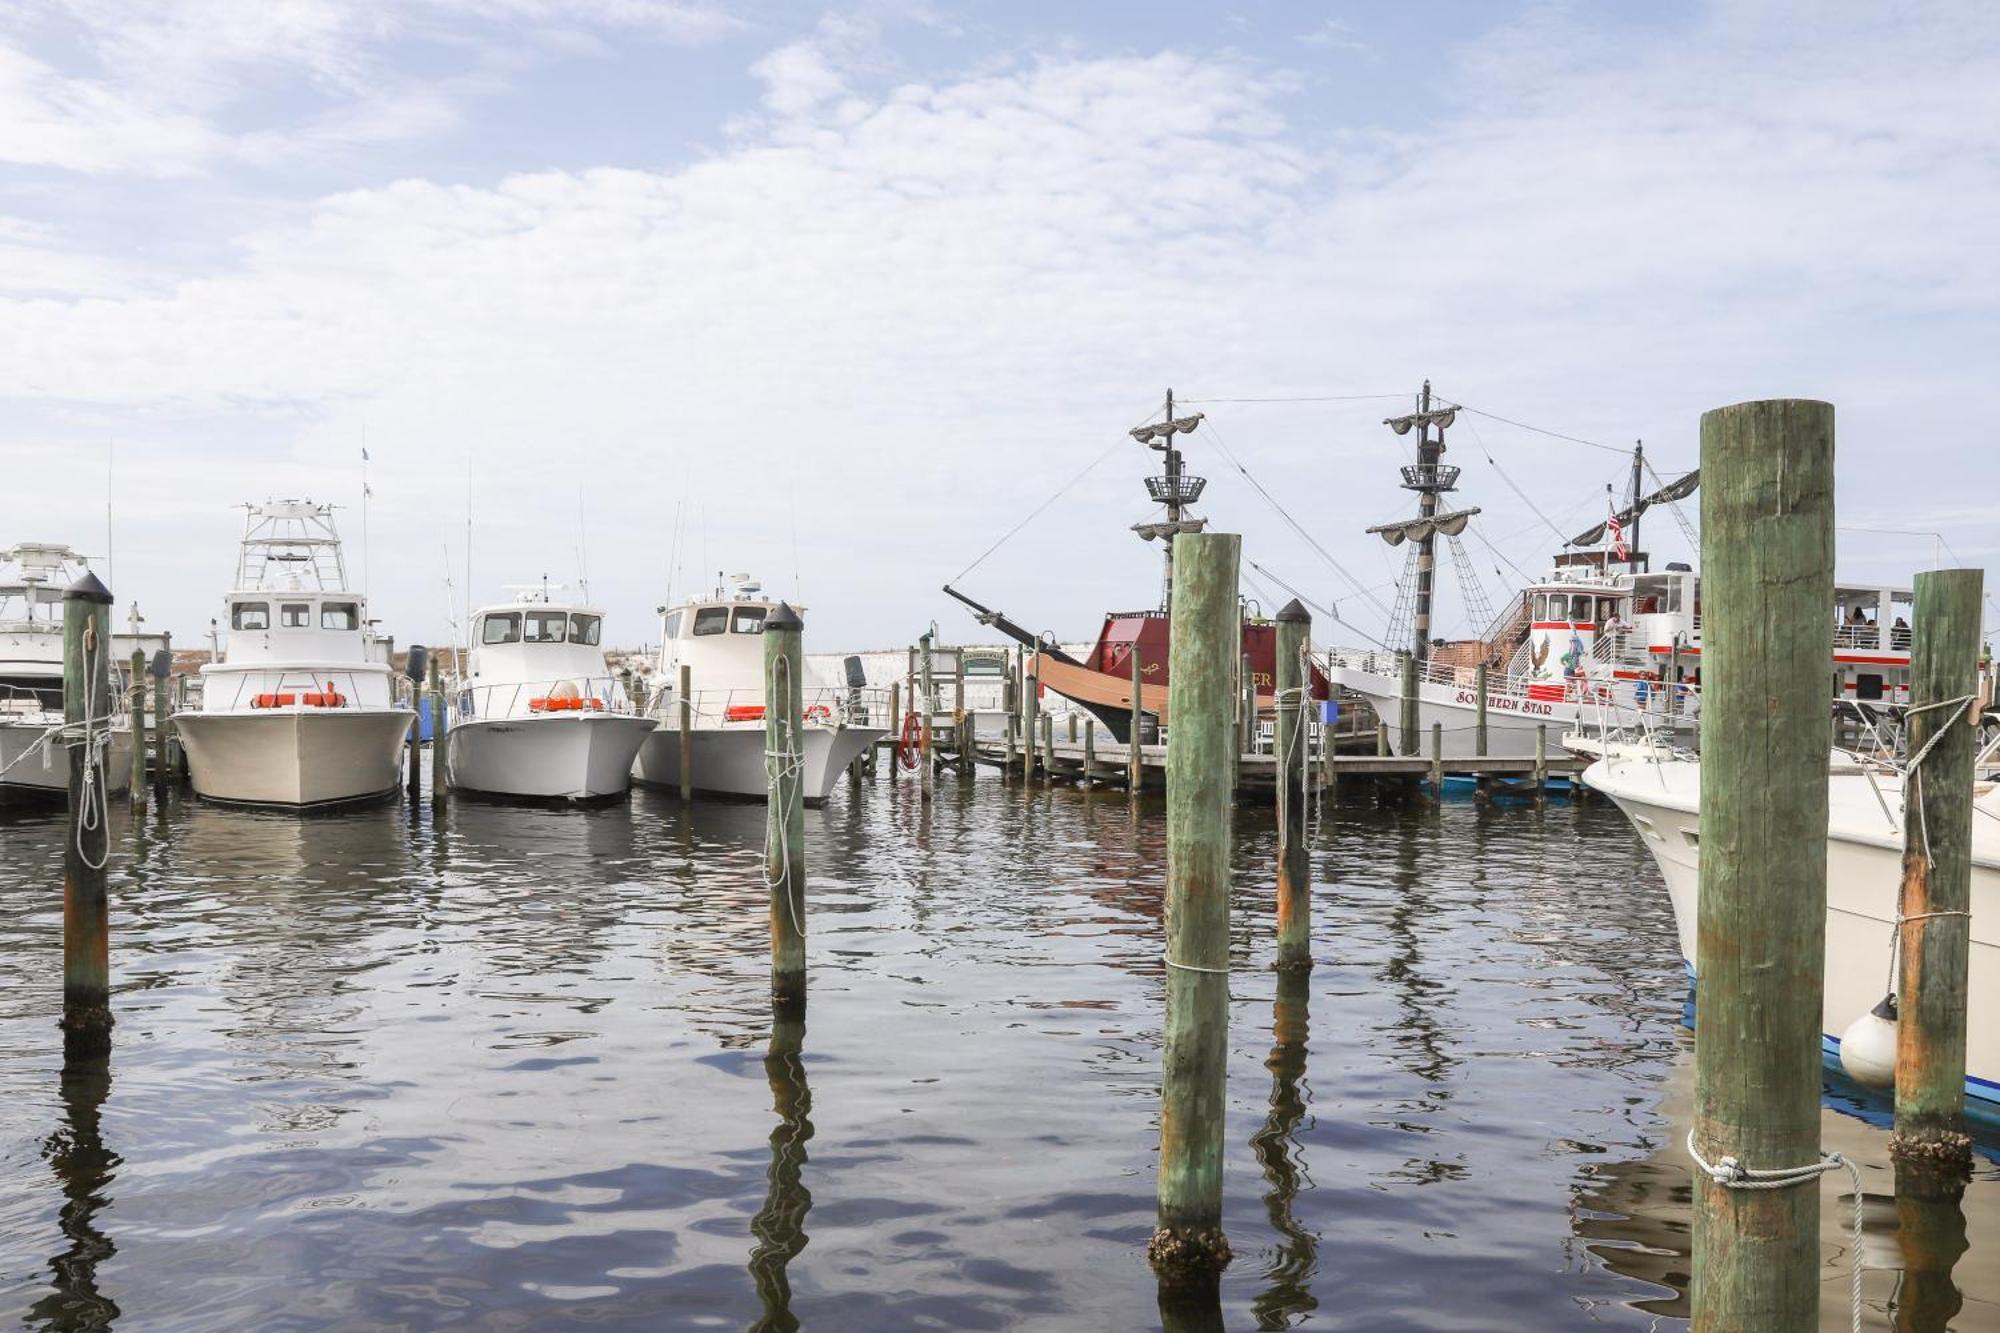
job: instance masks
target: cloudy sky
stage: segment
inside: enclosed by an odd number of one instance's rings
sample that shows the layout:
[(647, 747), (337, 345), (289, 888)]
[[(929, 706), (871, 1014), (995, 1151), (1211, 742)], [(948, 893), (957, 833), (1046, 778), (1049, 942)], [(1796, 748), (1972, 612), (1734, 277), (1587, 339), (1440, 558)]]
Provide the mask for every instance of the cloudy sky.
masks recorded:
[[(1465, 502), (1486, 510), (1469, 554), (1495, 600), (1602, 508), (1639, 438), (1664, 476), (1694, 464), (1700, 411), (1744, 398), (1812, 395), (1838, 404), (1842, 574), (1900, 581), (1932, 563), (1995, 563), (1995, 453), (1985, 400), (2000, 343), (2000, 9), (1975, 3), (1022, 3), (738, 4), (640, 0), (20, 0), (0, 11), (0, 538), (54, 540), (113, 557), (116, 595), (197, 641), (229, 580), (242, 500), (284, 494), (340, 501), (359, 576), (361, 448), (371, 453), (368, 576), (375, 612), (401, 640), (437, 640), (465, 583), (469, 474), (474, 601), (543, 575), (573, 584), (581, 562), (622, 643), (653, 637), (652, 607), (725, 569), (807, 602), (809, 647), (859, 649), (972, 628), (937, 588), (1082, 473), (961, 584), (1030, 625), (1074, 636), (1157, 595), (1157, 551), (1131, 536), (1154, 457), (1124, 436), (1173, 390), (1209, 420), (1187, 445), (1216, 526), (1246, 532), (1248, 556), (1375, 633), (1401, 557), (1360, 530), (1408, 509), (1393, 475), (1405, 445), (1381, 426), (1424, 382), (1471, 408), (1451, 434)], [(1657, 559), (1687, 555), (1681, 526), (1662, 514), (1645, 533)], [(1232, 458), (1309, 534), (1293, 531)]]

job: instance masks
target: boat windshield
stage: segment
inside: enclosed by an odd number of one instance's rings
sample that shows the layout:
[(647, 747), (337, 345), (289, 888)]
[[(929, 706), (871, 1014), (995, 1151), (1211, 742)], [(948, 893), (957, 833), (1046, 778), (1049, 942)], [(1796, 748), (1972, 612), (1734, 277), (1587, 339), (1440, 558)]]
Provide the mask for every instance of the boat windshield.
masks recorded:
[(241, 602), (231, 605), (231, 627), (236, 630), (265, 630), (269, 628), (269, 604), (262, 602)]
[(733, 632), (741, 634), (762, 634), (767, 613), (767, 607), (740, 607), (735, 610), (733, 620)]
[(570, 617), (569, 638), (571, 642), (592, 646), (599, 645), (601, 630), (601, 618), (594, 615), (572, 614)]
[(489, 614), (483, 618), (481, 640), (482, 645), (502, 645), (520, 641), (520, 618), (518, 613)]
[(542, 642), (564, 642), (568, 616), (563, 611), (550, 612), (529, 612), (525, 614), (524, 640), (531, 643)]
[(713, 635), (725, 633), (728, 626), (729, 608), (725, 606), (708, 606), (697, 609), (692, 629), (693, 634), (697, 636)]
[(311, 608), (309, 604), (299, 603), (285, 603), (280, 606), (281, 628), (304, 628), (309, 626)]
[(321, 628), (330, 630), (351, 631), (359, 628), (359, 613), (357, 603), (327, 603), (321, 607)]

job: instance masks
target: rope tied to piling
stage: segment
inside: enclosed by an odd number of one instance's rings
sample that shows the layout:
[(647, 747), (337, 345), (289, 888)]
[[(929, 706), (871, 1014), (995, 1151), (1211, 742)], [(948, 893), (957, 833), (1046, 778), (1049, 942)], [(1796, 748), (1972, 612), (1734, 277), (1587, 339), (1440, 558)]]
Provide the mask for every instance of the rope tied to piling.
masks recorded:
[(1204, 974), (1226, 976), (1230, 974), (1230, 969), (1226, 967), (1219, 968), (1207, 967), (1185, 963), (1163, 956), (1162, 960), (1168, 968)]
[(1748, 1169), (1737, 1156), (1727, 1155), (1711, 1164), (1696, 1147), (1696, 1131), (1691, 1127), (1686, 1138), (1686, 1149), (1700, 1171), (1714, 1183), (1726, 1189), (1753, 1191), (1775, 1190), (1817, 1181), (1821, 1176), (1845, 1168), (1853, 1187), (1850, 1232), (1850, 1285), (1851, 1329), (1856, 1333), (1862, 1330), (1863, 1230), (1863, 1184), (1858, 1165), (1839, 1152), (1822, 1153), (1818, 1162), (1795, 1167), (1772, 1169)]
[[(764, 749), (768, 779), (782, 791), (788, 782), (795, 786), (801, 781), (804, 766), (802, 749), (799, 744), (799, 721), (786, 715), (783, 731), (787, 747), (782, 750)], [(775, 878), (771, 875), (768, 858), (765, 873), (767, 893), (783, 888), (787, 911), (797, 934), (803, 939), (806, 931), (799, 915), (798, 899), (804, 895), (802, 885), (795, 895), (788, 882), (790, 865), (789, 821), (781, 817), (777, 821), (781, 871)], [(767, 691), (767, 708), (773, 708), (772, 717), (790, 713), (790, 661), (780, 654), (775, 660), (773, 678)]]

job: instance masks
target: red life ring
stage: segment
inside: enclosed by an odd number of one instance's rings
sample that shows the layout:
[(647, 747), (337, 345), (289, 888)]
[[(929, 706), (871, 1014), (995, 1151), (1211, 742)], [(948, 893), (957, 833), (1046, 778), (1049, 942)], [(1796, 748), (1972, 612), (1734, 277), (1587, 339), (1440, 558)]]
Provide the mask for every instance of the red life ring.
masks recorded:
[(914, 769), (919, 765), (920, 725), (918, 714), (913, 710), (906, 713), (897, 750), (897, 756), (905, 768)]

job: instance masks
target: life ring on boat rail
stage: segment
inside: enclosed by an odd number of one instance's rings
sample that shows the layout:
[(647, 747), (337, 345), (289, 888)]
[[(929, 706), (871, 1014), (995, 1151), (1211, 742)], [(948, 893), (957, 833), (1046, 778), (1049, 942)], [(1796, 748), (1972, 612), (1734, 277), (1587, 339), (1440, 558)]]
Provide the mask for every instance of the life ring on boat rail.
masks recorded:
[(906, 769), (914, 769), (919, 765), (920, 721), (917, 713), (911, 709), (905, 716), (896, 752), (898, 758)]
[(588, 697), (551, 695), (543, 697), (534, 697), (529, 700), (530, 712), (604, 711), (605, 701), (598, 697)]
[(802, 718), (809, 723), (816, 722), (829, 725), (833, 720), (833, 714), (831, 708), (823, 702), (806, 707)]
[(725, 722), (740, 722), (763, 721), (765, 714), (765, 706), (759, 705), (730, 705), (725, 708), (724, 717)]
[(255, 709), (265, 709), (294, 706), (297, 702), (297, 695), (288, 691), (281, 693), (261, 693), (253, 698), (251, 706)]
[(324, 691), (307, 692), (303, 696), (303, 702), (306, 706), (335, 708), (345, 706), (346, 700), (345, 696), (338, 692), (333, 682), (328, 681)]

